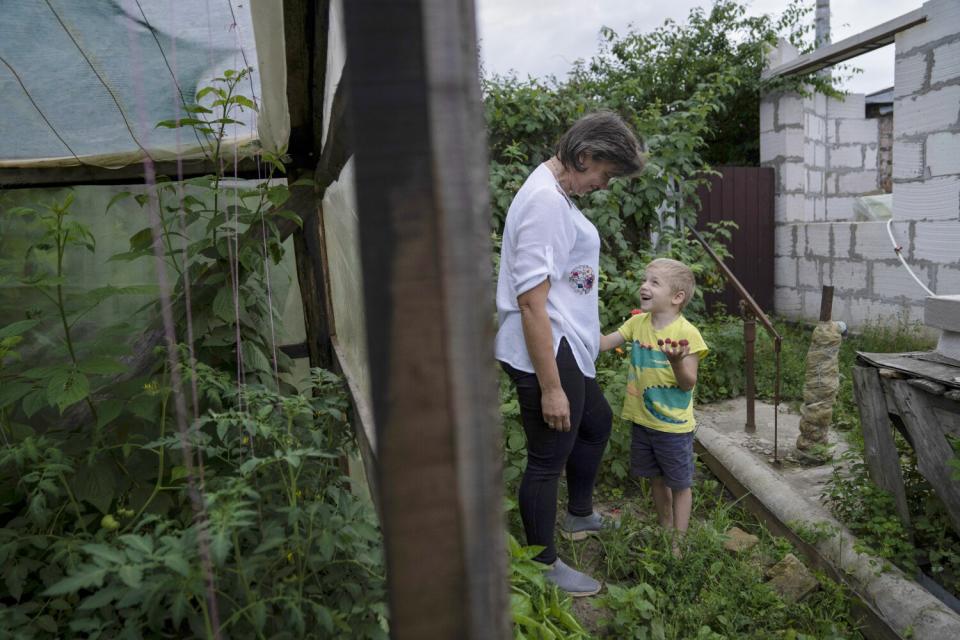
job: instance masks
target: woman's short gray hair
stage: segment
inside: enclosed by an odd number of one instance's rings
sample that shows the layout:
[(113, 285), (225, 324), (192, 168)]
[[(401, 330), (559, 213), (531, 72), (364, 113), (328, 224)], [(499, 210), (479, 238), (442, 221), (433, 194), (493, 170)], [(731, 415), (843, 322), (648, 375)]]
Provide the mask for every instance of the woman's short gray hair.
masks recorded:
[(557, 156), (565, 167), (572, 167), (578, 171), (584, 171), (586, 168), (581, 161), (581, 156), (585, 154), (594, 160), (611, 162), (617, 169), (617, 176), (624, 176), (636, 174), (644, 168), (645, 159), (641, 144), (631, 129), (619, 115), (611, 111), (602, 110), (585, 115), (577, 120), (560, 139), (557, 149)]

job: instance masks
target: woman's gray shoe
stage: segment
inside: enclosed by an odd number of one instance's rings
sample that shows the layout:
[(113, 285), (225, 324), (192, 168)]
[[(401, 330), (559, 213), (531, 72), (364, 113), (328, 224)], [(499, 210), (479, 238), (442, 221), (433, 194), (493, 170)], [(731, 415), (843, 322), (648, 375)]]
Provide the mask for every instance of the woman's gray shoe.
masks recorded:
[(583, 573), (569, 567), (558, 558), (544, 574), (545, 578), (573, 597), (582, 597), (596, 595), (601, 589), (601, 585), (598, 581)]
[(595, 510), (590, 516), (576, 516), (566, 513), (560, 526), (560, 532), (563, 537), (569, 540), (580, 540), (584, 539), (589, 535), (598, 533), (604, 529), (615, 527), (619, 524), (604, 517)]

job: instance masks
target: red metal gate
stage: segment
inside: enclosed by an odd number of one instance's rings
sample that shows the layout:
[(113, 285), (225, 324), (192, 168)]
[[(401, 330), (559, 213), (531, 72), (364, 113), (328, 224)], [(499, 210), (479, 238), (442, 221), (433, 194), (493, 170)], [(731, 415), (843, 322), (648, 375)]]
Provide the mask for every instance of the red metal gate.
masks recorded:
[[(732, 255), (725, 262), (761, 308), (769, 313), (773, 308), (774, 274), (774, 169), (769, 167), (715, 167), (720, 174), (708, 176), (709, 182), (698, 189), (701, 207), (697, 223), (697, 229), (705, 229), (708, 223), (729, 220), (738, 224), (726, 246)], [(705, 298), (709, 310), (720, 310), (721, 305), (731, 314), (739, 314), (739, 296), (729, 285), (721, 294), (708, 294)]]

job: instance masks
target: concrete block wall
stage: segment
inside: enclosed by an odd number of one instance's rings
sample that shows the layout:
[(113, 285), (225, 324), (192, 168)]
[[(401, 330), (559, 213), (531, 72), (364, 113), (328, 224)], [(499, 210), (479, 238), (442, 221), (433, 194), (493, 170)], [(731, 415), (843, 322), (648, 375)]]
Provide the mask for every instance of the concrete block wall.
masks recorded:
[[(880, 192), (878, 173), (881, 130), (877, 119), (864, 119), (863, 95), (852, 95), (841, 101), (819, 95), (770, 94), (761, 101), (761, 164), (776, 168), (774, 295), (775, 312), (791, 319), (816, 321), (823, 285), (834, 286), (834, 316), (857, 328), (869, 323), (898, 319), (922, 323), (925, 293), (902, 266), (893, 249), (885, 222), (855, 222), (852, 207), (857, 195)], [(921, 281), (938, 294), (960, 294), (960, 0), (931, 0), (923, 5), (928, 21), (897, 34), (893, 126), (893, 232), (905, 258)], [(771, 64), (792, 60), (798, 53), (787, 43), (782, 43), (771, 57)]]

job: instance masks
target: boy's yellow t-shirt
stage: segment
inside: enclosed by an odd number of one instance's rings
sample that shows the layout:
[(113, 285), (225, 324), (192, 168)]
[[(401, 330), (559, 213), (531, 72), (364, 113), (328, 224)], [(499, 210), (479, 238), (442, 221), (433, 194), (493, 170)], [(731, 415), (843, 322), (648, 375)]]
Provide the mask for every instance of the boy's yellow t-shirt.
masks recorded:
[(622, 418), (650, 428), (673, 433), (683, 433), (693, 431), (695, 427), (693, 411), (693, 390), (685, 391), (679, 388), (670, 362), (657, 344), (658, 339), (688, 340), (689, 353), (698, 355), (701, 361), (710, 352), (699, 331), (681, 315), (663, 329), (655, 330), (648, 312), (632, 316), (617, 330), (626, 342), (631, 345), (630, 364), (622, 413)]

